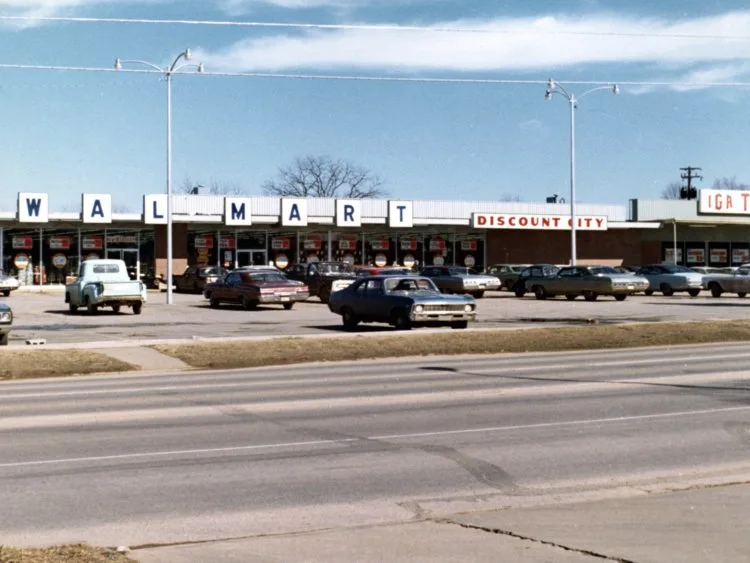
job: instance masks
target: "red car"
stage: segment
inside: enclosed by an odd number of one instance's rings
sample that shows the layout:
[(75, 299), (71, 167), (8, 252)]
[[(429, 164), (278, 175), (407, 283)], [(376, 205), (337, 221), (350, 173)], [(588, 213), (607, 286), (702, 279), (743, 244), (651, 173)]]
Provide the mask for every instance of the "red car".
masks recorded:
[(291, 310), (295, 302), (306, 300), (309, 296), (309, 289), (304, 283), (290, 280), (280, 273), (272, 271), (231, 271), (221, 281), (205, 285), (204, 296), (209, 300), (211, 308), (217, 308), (222, 303), (242, 304), (246, 309), (254, 309), (260, 304), (280, 304), (287, 310)]

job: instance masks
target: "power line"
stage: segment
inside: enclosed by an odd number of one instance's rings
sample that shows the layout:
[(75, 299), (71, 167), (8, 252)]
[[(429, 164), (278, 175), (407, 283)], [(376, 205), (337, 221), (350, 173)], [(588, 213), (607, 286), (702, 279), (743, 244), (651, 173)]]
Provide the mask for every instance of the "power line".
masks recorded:
[[(394, 82), (465, 84), (528, 85), (548, 85), (548, 79), (515, 79), (411, 77), (345, 75), (296, 74), (292, 73), (235, 72), (205, 71), (201, 73), (186, 71), (179, 71), (173, 74), (193, 76), (235, 77), (341, 81)], [(619, 86), (686, 87), (703, 87), (750, 88), (750, 82), (690, 82), (668, 81), (651, 82), (645, 81), (591, 81), (557, 80), (566, 85), (595, 86), (610, 86), (615, 83)], [(0, 63), (0, 70), (30, 70), (53, 71), (149, 74), (163, 75), (163, 71), (152, 69), (141, 69), (69, 66)]]
[(567, 31), (551, 30), (543, 30), (531, 27), (515, 29), (463, 28), (457, 27), (371, 24), (327, 24), (243, 21), (163, 19), (133, 18), (105, 18), (49, 16), (0, 16), (0, 21), (35, 21), (42, 22), (144, 24), (163, 25), (193, 25), (262, 28), (280, 28), (326, 30), (394, 31), (403, 32), (465, 33), (480, 34), (582, 36), (654, 38), (727, 40), (740, 41), (750, 41), (750, 35), (720, 35), (676, 33), (597, 31), (571, 30)]

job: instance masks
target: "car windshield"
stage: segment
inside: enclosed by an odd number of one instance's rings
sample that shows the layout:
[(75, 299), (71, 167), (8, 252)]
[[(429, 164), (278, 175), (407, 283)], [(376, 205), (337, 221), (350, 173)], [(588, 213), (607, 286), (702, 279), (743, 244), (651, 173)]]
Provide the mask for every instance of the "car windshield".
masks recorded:
[(466, 275), (478, 275), (478, 272), (470, 268), (462, 267), (451, 267), (447, 269), (449, 270), (449, 275), (457, 275), (461, 276)]
[(338, 274), (342, 273), (349, 274), (355, 273), (355, 272), (351, 264), (341, 262), (343, 263), (319, 263), (317, 266), (318, 271), (322, 274)]
[(395, 278), (385, 280), (385, 287), (388, 292), (396, 291), (403, 292), (430, 291), (438, 292), (437, 288), (431, 280), (423, 278)]
[(277, 282), (286, 281), (287, 278), (281, 274), (273, 272), (262, 272), (257, 273), (243, 274), (243, 280), (247, 282)]
[(214, 267), (208, 267), (200, 269), (200, 274), (206, 276), (219, 276), (223, 275), (227, 272), (224, 268)]
[(593, 275), (598, 275), (617, 274), (622, 273), (612, 267), (606, 266), (602, 266), (600, 267), (591, 267), (590, 270)]
[(661, 267), (667, 272), (670, 273), (696, 273), (689, 268), (683, 266), (675, 265), (665, 265)]

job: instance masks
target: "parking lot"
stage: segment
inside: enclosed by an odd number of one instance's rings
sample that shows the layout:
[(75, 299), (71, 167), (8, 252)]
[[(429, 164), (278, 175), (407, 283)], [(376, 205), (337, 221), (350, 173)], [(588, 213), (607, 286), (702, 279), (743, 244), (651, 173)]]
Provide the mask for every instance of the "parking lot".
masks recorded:
[[(117, 315), (107, 310), (92, 316), (84, 312), (70, 315), (60, 291), (42, 294), (17, 292), (4, 300), (12, 306), (14, 314), (14, 327), (11, 336), (11, 345), (23, 344), (27, 339), (45, 339), (48, 344), (138, 340), (200, 339), (251, 336), (288, 336), (308, 334), (332, 334), (343, 332), (340, 319), (315, 298), (297, 305), (289, 312), (277, 306), (267, 306), (249, 312), (240, 307), (225, 306), (217, 310), (209, 308), (207, 302), (201, 295), (175, 294), (173, 306), (166, 305), (166, 293), (152, 292), (141, 316), (135, 316), (127, 308)], [(491, 292), (478, 301), (478, 320), (470, 327), (508, 329), (561, 324), (649, 322), (746, 319), (750, 308), (750, 300), (725, 296), (719, 299), (713, 298), (706, 292), (695, 298), (680, 294), (670, 297), (636, 295), (621, 303), (609, 298), (600, 298), (597, 302), (567, 301), (563, 298), (541, 301), (528, 297), (519, 299), (506, 292)], [(390, 331), (390, 327), (383, 325), (364, 325), (359, 332)]]

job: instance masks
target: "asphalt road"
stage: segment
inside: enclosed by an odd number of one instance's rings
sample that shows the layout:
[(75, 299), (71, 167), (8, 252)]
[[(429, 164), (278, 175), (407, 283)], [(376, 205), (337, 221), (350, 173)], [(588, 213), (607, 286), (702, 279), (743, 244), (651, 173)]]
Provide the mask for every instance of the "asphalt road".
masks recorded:
[[(136, 317), (126, 308), (119, 314), (104, 312), (91, 316), (85, 313), (70, 315), (60, 292), (47, 294), (15, 293), (6, 300), (14, 310), (14, 329), (11, 335), (11, 345), (23, 345), (27, 339), (45, 339), (49, 344), (100, 341), (182, 339), (222, 337), (267, 336), (310, 334), (334, 334), (342, 332), (341, 320), (315, 298), (296, 305), (292, 311), (285, 311), (279, 306), (261, 307), (254, 311), (228, 306), (213, 311), (201, 295), (175, 294), (175, 304), (167, 307), (164, 293), (152, 292), (142, 315)], [(470, 326), (481, 328), (511, 328), (558, 324), (578, 324), (592, 318), (604, 323), (646, 322), (722, 319), (746, 319), (750, 310), (750, 300), (727, 296), (716, 300), (705, 293), (695, 299), (681, 293), (671, 297), (636, 295), (621, 303), (605, 297), (591, 304), (580, 299), (570, 302), (562, 298), (537, 302), (533, 297), (519, 299), (506, 292), (491, 292), (478, 302), (478, 321)], [(386, 325), (367, 325), (362, 330), (368, 332), (393, 330)]]
[(750, 355), (749, 345), (720, 345), (685, 348), (407, 361), (148, 376), (115, 376), (2, 383), (0, 392), (0, 543), (22, 545), (83, 540), (104, 545), (166, 543), (409, 520), (425, 512), (440, 514), (550, 502), (569, 496), (596, 495), (624, 487), (668, 486), (750, 474), (750, 387), (745, 372)]

